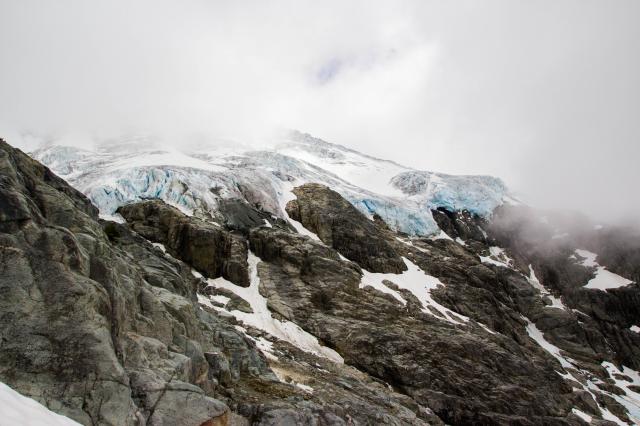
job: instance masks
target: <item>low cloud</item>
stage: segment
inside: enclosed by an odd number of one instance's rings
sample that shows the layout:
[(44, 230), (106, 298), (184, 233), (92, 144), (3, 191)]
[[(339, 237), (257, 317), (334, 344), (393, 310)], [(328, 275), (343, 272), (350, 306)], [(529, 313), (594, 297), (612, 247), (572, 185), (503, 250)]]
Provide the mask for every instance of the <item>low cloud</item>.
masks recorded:
[(141, 1), (88, 2), (79, 0), (49, 2), (0, 0), (0, 131), (9, 141), (28, 148), (42, 139), (64, 138), (80, 146), (93, 138), (140, 132), (151, 133), (178, 144), (197, 138), (223, 138), (258, 144), (275, 128), (295, 128), (344, 145), (419, 168), (454, 173), (498, 174), (527, 201), (537, 206), (581, 210), (604, 220), (633, 220), (640, 216), (640, 194), (633, 188), (639, 180), (640, 132), (640, 27), (636, 24), (640, 3), (630, 0), (611, 2), (565, 0), (548, 4), (505, 1), (466, 2), (384, 1), (323, 2)]

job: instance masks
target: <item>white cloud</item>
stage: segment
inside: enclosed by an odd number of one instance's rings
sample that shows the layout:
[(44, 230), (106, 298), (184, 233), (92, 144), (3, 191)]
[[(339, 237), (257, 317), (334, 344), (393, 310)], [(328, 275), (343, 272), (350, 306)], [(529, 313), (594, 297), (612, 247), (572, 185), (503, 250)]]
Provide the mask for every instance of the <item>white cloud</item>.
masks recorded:
[(151, 132), (179, 142), (195, 134), (256, 141), (275, 126), (291, 127), (377, 155), (419, 167), (455, 173), (488, 173), (502, 176), (535, 204), (599, 212), (604, 194), (608, 197), (607, 213), (613, 216), (640, 212), (640, 197), (628, 187), (640, 177), (635, 161), (640, 153), (640, 71), (639, 50), (640, 28), (636, 24), (640, 3), (630, 0), (607, 2), (565, 0), (549, 4), (496, 1), (431, 2), (427, 1), (275, 1), (265, 2), (140, 0), (99, 2), (64, 0), (53, 2), (0, 0), (0, 129), (11, 142), (23, 131), (52, 137), (71, 133), (78, 144), (85, 134), (113, 135), (122, 132)]

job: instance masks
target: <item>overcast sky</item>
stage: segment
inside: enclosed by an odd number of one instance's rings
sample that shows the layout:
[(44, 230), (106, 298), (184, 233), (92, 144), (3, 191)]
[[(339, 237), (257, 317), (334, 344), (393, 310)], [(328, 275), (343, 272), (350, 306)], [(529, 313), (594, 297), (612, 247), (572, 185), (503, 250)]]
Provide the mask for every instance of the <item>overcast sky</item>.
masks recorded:
[(480, 173), (500, 176), (529, 202), (537, 206), (579, 209), (603, 218), (638, 217), (640, 213), (640, 37), (640, 1), (421, 1), (178, 1), (0, 0), (0, 137), (28, 148), (29, 141), (17, 135), (27, 133), (56, 137), (63, 135), (113, 135), (124, 132), (151, 132), (179, 142), (195, 134), (258, 141), (273, 127), (294, 128), (380, 157), (392, 159), (417, 168), (462, 174)]

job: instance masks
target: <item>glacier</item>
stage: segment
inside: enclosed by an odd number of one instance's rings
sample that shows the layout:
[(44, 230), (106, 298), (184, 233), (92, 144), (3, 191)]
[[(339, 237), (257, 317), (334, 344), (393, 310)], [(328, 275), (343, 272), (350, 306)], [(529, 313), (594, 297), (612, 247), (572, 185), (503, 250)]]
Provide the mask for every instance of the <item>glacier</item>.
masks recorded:
[(431, 213), (432, 209), (443, 208), (451, 211), (464, 210), (486, 217), (498, 206), (513, 199), (504, 183), (498, 178), (487, 176), (457, 176), (412, 169), (390, 161), (380, 159), (295, 131), (287, 133), (264, 149), (256, 150), (249, 147), (210, 145), (187, 151), (160, 145), (151, 138), (123, 139), (116, 142), (93, 144), (99, 148), (88, 150), (52, 144), (30, 154), (85, 194), (99, 208), (101, 215), (113, 219), (118, 206), (151, 198), (159, 198), (187, 213), (216, 218), (220, 199), (239, 198), (282, 219), (287, 219), (283, 201), (291, 198), (290, 189), (295, 186), (311, 182), (324, 184), (338, 192), (370, 219), (377, 214), (393, 229), (415, 237), (437, 234), (439, 229)]
[(466, 210), (480, 216), (489, 216), (495, 208), (503, 203), (508, 193), (507, 187), (501, 179), (490, 176), (475, 176), (469, 175), (457, 176), (421, 171), (409, 171), (398, 174), (391, 179), (392, 184), (414, 199), (423, 201), (424, 207), (434, 209), (441, 207), (451, 211)]

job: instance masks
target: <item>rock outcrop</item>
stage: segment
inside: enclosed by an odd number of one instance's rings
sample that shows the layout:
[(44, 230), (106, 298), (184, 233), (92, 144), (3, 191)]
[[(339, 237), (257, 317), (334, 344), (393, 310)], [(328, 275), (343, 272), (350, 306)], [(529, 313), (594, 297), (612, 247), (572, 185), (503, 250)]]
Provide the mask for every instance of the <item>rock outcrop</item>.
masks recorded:
[(223, 277), (238, 285), (245, 287), (249, 285), (249, 281), (247, 261), (247, 245), (245, 240), (213, 224), (207, 223), (201, 220), (188, 218), (177, 209), (157, 200), (151, 200), (144, 202), (121, 207), (116, 211), (123, 216), (135, 231), (151, 241), (164, 245), (173, 256), (184, 261), (206, 276), (212, 278)]
[(576, 243), (606, 254), (597, 260), (628, 276), (636, 271), (634, 264), (603, 238), (546, 245), (551, 236), (526, 239), (522, 232), (542, 235), (516, 220), (500, 221), (500, 211), (491, 222), (466, 212), (433, 211), (434, 219), (451, 238), (412, 238), (393, 232), (378, 216), (370, 220), (333, 190), (310, 183), (293, 189), (296, 198), (286, 208), (288, 215), (319, 236), (320, 242), (296, 233), (291, 226), (240, 200), (221, 202), (214, 221), (189, 216), (157, 199), (120, 207), (124, 224), (99, 220), (96, 208), (82, 195), (28, 156), (0, 141), (0, 380), (56, 411), (86, 425), (369, 425), (515, 424), (581, 425), (589, 415), (595, 424), (610, 424), (607, 420), (635, 421), (627, 398), (637, 390), (622, 366), (639, 369), (640, 335), (629, 328), (640, 323), (638, 284), (603, 291), (584, 287), (600, 270), (575, 256)]
[(316, 184), (306, 184), (292, 190), (298, 199), (289, 202), (286, 207), (288, 215), (293, 219), (300, 222), (308, 229), (317, 234), (322, 241), (362, 267), (372, 272), (389, 273), (399, 273), (407, 269), (401, 257), (388, 241), (389, 237), (388, 232), (377, 226), (365, 217), (352, 205), (336, 192), (322, 185)]
[(580, 218), (565, 219), (569, 232), (560, 234), (556, 228), (561, 225), (548, 223), (539, 219), (542, 215), (524, 207), (503, 207), (497, 213), (492, 224), (488, 229), (496, 243), (506, 247), (521, 264), (527, 265), (548, 293), (543, 299), (551, 306), (550, 296), (564, 305), (563, 309), (543, 309), (537, 317), (536, 324), (554, 344), (571, 354), (572, 358), (581, 360), (594, 371), (600, 370), (600, 363), (604, 360), (635, 369), (640, 369), (640, 335), (630, 329), (640, 321), (640, 285), (636, 283), (606, 290), (593, 289), (585, 286), (597, 273), (597, 268), (583, 265), (575, 249), (588, 249), (605, 256), (597, 256), (597, 262), (632, 279), (634, 275), (634, 269), (629, 261), (635, 254), (633, 248), (640, 243), (640, 239), (634, 239), (634, 233), (624, 233), (615, 229), (604, 231), (582, 224)]
[[(263, 339), (264, 333), (251, 327), (243, 328), (228, 314), (197, 304), (197, 291), (207, 284), (192, 273), (194, 266), (182, 262), (148, 241), (145, 235), (171, 245), (168, 229), (188, 230), (199, 237), (201, 223), (161, 205), (146, 204), (131, 211), (146, 210), (159, 226), (154, 232), (146, 221), (132, 226), (99, 221), (97, 210), (80, 194), (34, 160), (0, 140), (0, 380), (21, 393), (39, 401), (52, 410), (87, 425), (183, 425), (314, 424), (374, 424), (381, 422), (397, 425), (441, 423), (431, 411), (358, 370), (308, 354), (287, 343), (274, 340), (274, 352), (280, 356), (274, 368), (255, 344)], [(233, 256), (229, 250), (223, 256)]]
[[(187, 267), (164, 258), (148, 243), (138, 240), (135, 252), (128, 252), (110, 242), (97, 217), (97, 210), (79, 193), (54, 176), (44, 167), (0, 141), (0, 248), (0, 342), (0, 379), (20, 392), (37, 399), (51, 409), (85, 424), (129, 425), (138, 424), (172, 424), (178, 415), (188, 419), (184, 424), (197, 425), (227, 416), (228, 406), (211, 395), (217, 380), (212, 377), (204, 353), (218, 350), (223, 337), (237, 342), (238, 355), (254, 366), (255, 375), (270, 374), (265, 363), (241, 334), (230, 325), (221, 324), (214, 316), (207, 317), (191, 302), (195, 281)], [(136, 239), (124, 226), (121, 231), (130, 239)], [(184, 414), (176, 414), (176, 406), (185, 408)], [(210, 324), (209, 330), (195, 325)]]
[[(260, 228), (253, 231), (250, 238), (252, 250), (266, 262), (260, 264), (261, 285), (274, 311), (320, 338), (325, 344), (337, 350), (348, 363), (388, 383), (431, 408), (446, 422), (451, 424), (515, 422), (528, 417), (532, 423), (553, 421), (553, 417), (563, 417), (570, 409), (570, 390), (534, 346), (522, 347), (512, 340), (499, 335), (493, 335), (472, 324), (459, 326), (423, 313), (418, 309), (407, 312), (407, 308), (373, 289), (364, 292), (359, 288), (360, 276), (358, 268), (331, 255), (328, 248), (300, 236), (272, 229)], [(518, 331), (520, 340), (527, 341), (521, 324)]]

